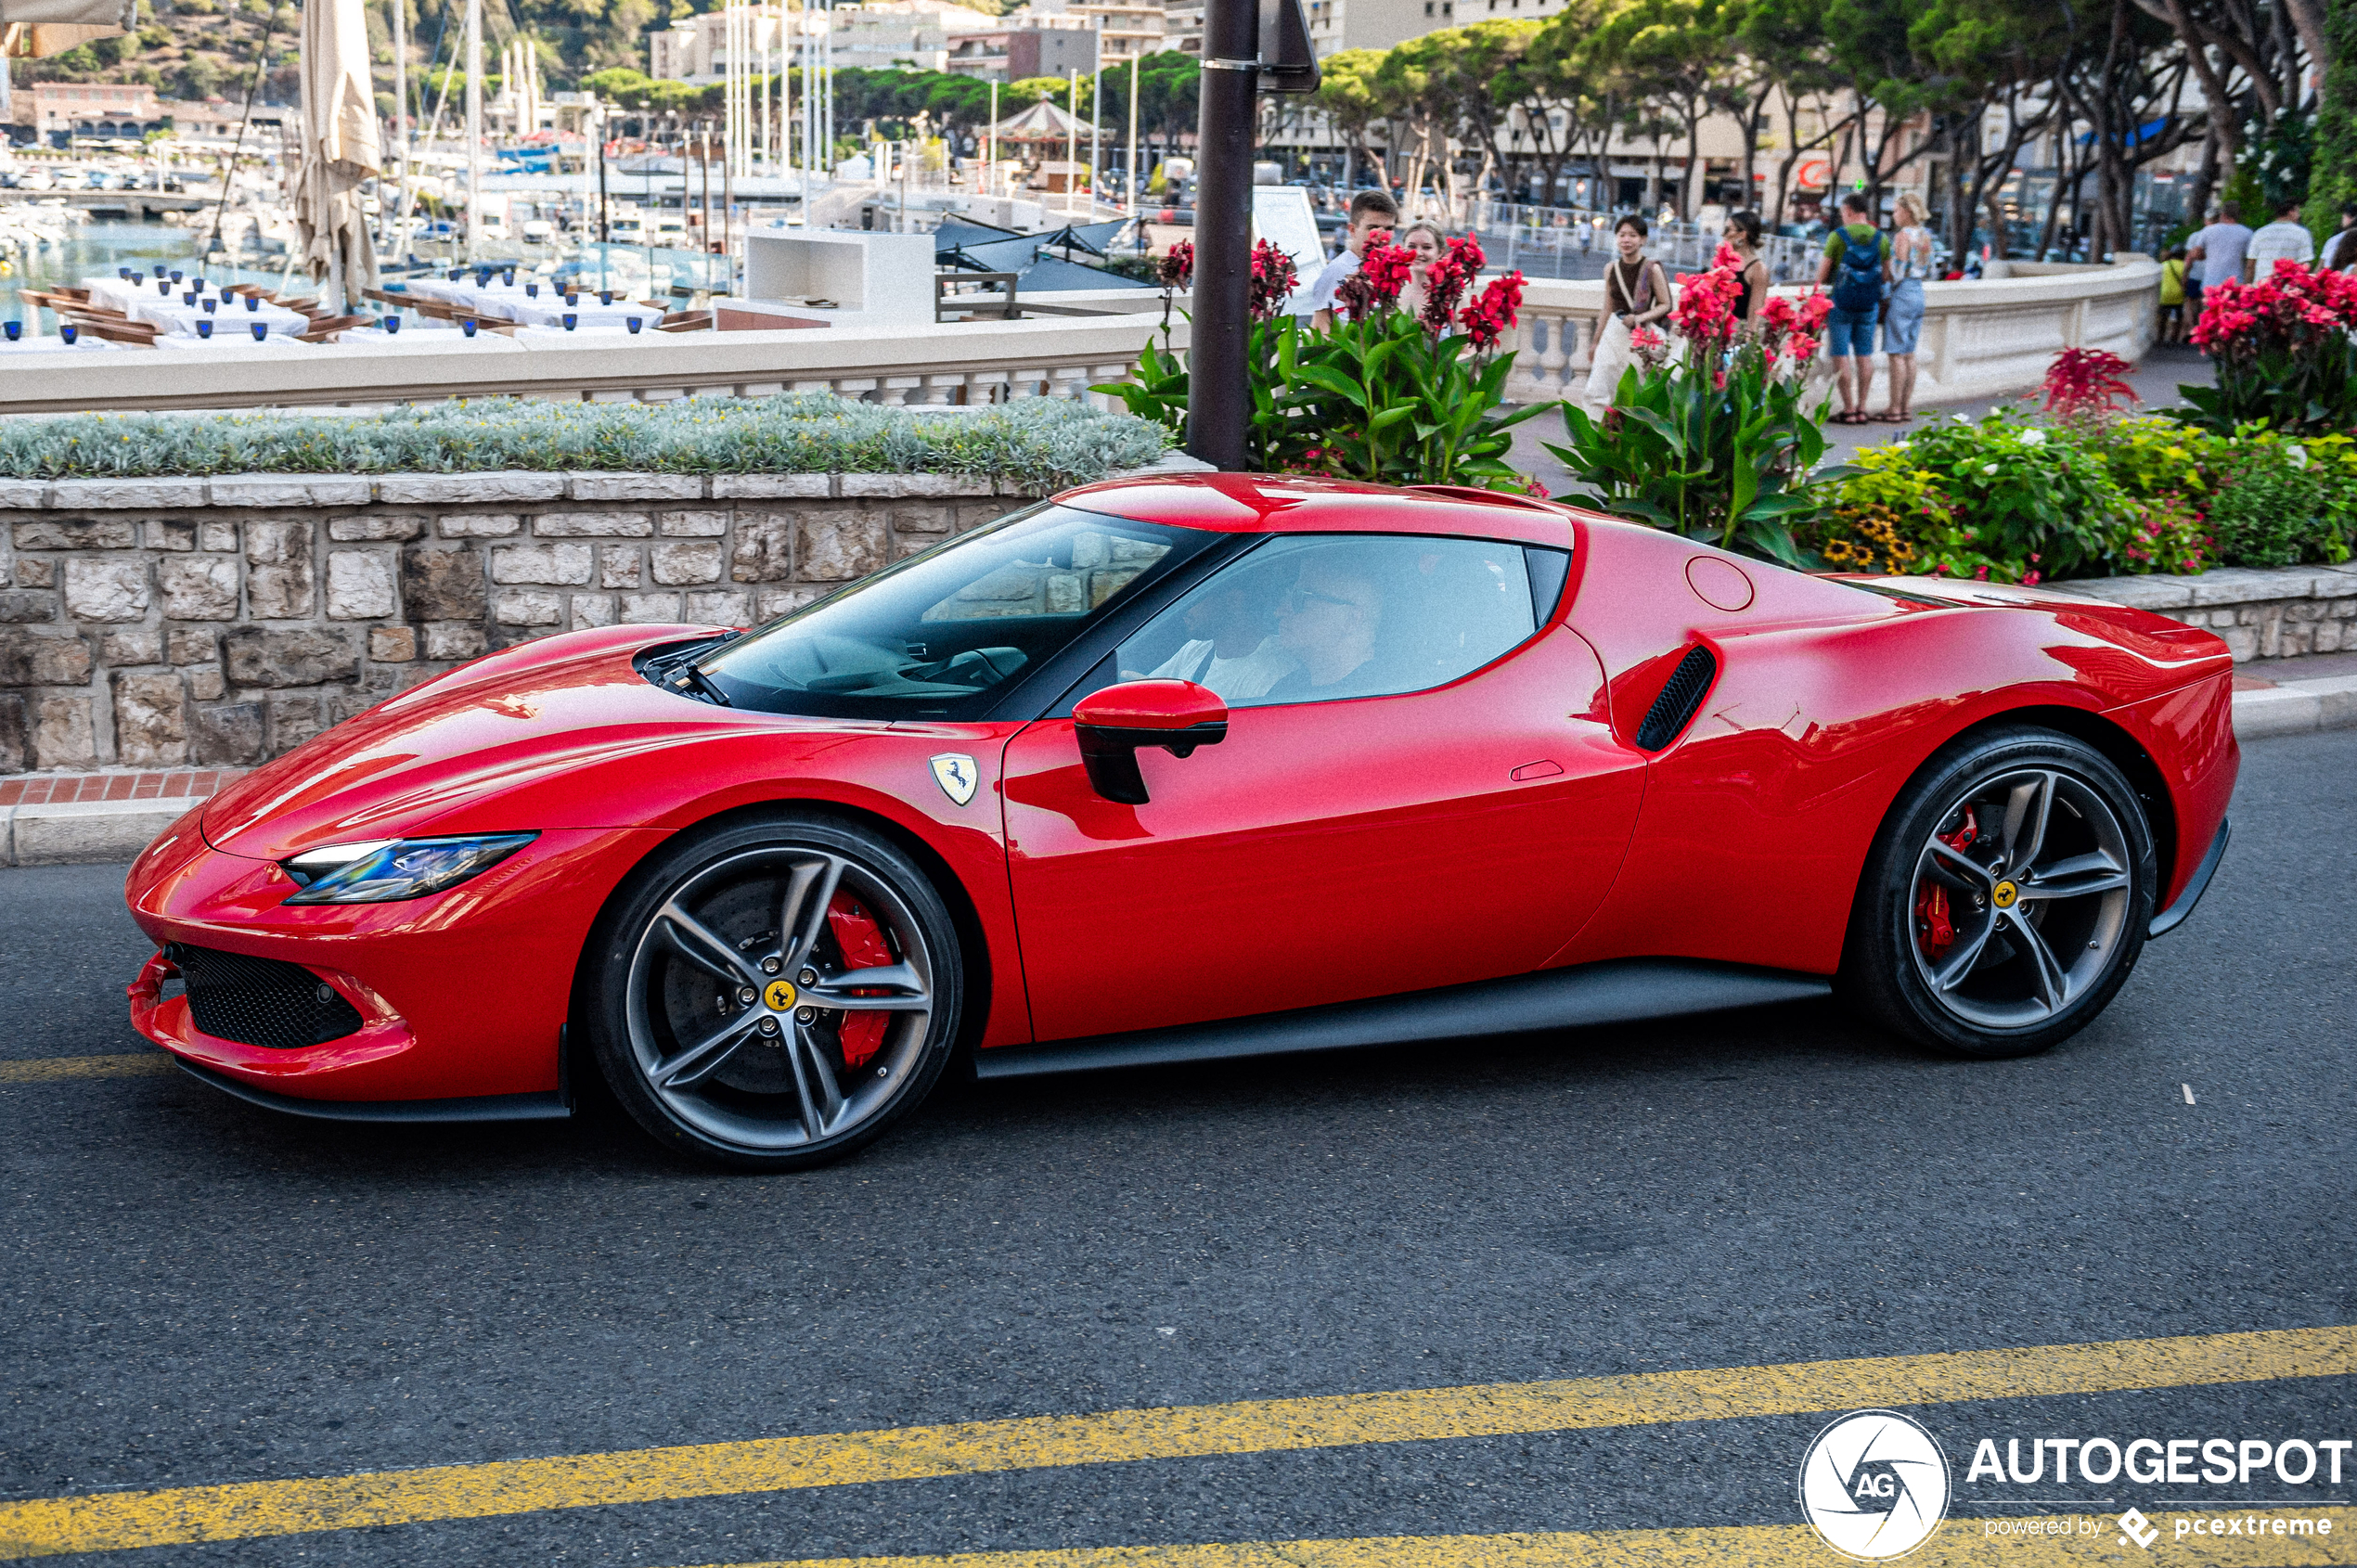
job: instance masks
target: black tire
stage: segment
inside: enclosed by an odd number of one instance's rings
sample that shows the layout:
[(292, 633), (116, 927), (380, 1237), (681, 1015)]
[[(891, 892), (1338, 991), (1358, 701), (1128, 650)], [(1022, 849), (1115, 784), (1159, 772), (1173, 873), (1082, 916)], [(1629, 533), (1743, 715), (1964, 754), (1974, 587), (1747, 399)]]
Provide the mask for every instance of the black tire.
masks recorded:
[(1963, 737), (1934, 756), (1900, 794), (1868, 857), (1852, 913), (1839, 983), (1844, 996), (1865, 1015), (1923, 1044), (1971, 1058), (1991, 1060), (2035, 1054), (2080, 1031), (2106, 1008), (2132, 972), (2148, 932), (2157, 881), (2154, 841), (2143, 804), (2117, 765), (2083, 741), (2051, 730), (2011, 726)]
[[(604, 1079), (631, 1117), (667, 1148), (741, 1169), (769, 1171), (806, 1168), (839, 1159), (879, 1137), (927, 1098), (951, 1055), (964, 1002), (962, 957), (955, 925), (937, 890), (905, 853), (878, 832), (818, 813), (778, 810), (689, 832), (666, 844), (635, 872), (593, 936), (584, 993), (592, 1049)], [(878, 1039), (852, 1022), (861, 1013), (886, 1018)]]

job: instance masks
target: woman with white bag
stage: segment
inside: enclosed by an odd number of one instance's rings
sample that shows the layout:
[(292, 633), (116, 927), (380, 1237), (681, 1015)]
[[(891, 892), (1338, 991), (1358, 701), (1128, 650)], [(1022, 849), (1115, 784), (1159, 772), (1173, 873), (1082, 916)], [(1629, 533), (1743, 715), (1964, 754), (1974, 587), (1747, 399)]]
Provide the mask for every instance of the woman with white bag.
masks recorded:
[(1633, 213), (1621, 217), (1614, 231), (1618, 256), (1605, 270), (1605, 313), (1591, 356), (1591, 367), (1583, 396), (1592, 412), (1609, 408), (1622, 374), (1631, 361), (1633, 332), (1650, 327), (1655, 328), (1668, 315), (1674, 302), (1668, 277), (1660, 263), (1644, 252), (1650, 230), (1642, 217)]

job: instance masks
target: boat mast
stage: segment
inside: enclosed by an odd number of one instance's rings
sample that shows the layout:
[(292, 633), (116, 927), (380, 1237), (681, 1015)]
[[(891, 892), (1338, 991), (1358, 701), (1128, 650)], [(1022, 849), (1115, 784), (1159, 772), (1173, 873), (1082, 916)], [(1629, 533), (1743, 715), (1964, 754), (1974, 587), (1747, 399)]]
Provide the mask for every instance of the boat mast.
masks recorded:
[(479, 259), (479, 231), (482, 220), (483, 57), (481, 0), (468, 0), (465, 25), (465, 45), (467, 54), (465, 104), (468, 159), (468, 204), (465, 256), (470, 264)]

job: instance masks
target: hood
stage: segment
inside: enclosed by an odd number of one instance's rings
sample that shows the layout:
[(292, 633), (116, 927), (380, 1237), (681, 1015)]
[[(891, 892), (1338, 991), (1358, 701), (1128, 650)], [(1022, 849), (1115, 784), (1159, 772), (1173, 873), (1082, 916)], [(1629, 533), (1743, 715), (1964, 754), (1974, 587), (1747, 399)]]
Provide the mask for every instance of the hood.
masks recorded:
[[(822, 739), (866, 726), (731, 711), (659, 689), (634, 668), (633, 656), (650, 647), (713, 633), (713, 628), (633, 626), (595, 630), (541, 639), (472, 662), (394, 697), (253, 772), (213, 798), (203, 810), (205, 842), (222, 852), (271, 861), (329, 843), (417, 834), (647, 826), (643, 820), (605, 820), (634, 816), (626, 791), (591, 786), (592, 770), (623, 766), (706, 738)], [(509, 820), (502, 808), (543, 817), (553, 810), (569, 814), (569, 820)]]

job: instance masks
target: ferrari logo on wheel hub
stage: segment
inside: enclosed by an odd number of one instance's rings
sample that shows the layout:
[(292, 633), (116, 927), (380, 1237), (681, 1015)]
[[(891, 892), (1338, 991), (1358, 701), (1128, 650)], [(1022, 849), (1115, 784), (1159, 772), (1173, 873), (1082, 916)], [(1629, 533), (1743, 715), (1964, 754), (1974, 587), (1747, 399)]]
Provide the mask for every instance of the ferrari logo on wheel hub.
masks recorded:
[(1991, 892), (1991, 901), (1999, 910), (2010, 909), (2016, 903), (2020, 890), (2013, 880), (1999, 881)]
[(776, 1012), (787, 1012), (795, 1006), (797, 993), (792, 983), (783, 978), (769, 982), (764, 992), (763, 998), (767, 1008)]

